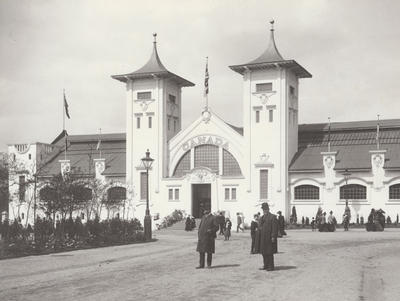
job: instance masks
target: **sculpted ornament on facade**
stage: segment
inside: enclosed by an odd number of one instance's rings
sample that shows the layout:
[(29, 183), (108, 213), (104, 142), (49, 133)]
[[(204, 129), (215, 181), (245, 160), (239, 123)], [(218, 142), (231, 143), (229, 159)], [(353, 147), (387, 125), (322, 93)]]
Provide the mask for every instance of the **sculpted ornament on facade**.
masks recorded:
[(377, 168), (378, 168), (382, 167), (383, 163), (383, 159), (381, 155), (378, 154), (374, 156), (373, 161), (376, 167)]
[(215, 174), (211, 172), (211, 170), (204, 168), (194, 168), (191, 173), (187, 174), (186, 177), (189, 182), (201, 183), (205, 183), (212, 182), (215, 180), (216, 176)]
[(327, 156), (324, 161), (327, 168), (330, 169), (333, 167), (334, 163), (334, 158), (331, 156)]
[(206, 108), (202, 113), (202, 118), (203, 122), (207, 123), (206, 124), (210, 121), (211, 117), (211, 112)]
[(144, 99), (142, 100), (140, 100), (140, 105), (141, 107), (143, 112), (146, 112), (150, 104), (151, 103), (155, 100)]
[(97, 161), (95, 167), (96, 167), (96, 171), (101, 174), (102, 173), (104, 172), (105, 168), (105, 162), (103, 161)]

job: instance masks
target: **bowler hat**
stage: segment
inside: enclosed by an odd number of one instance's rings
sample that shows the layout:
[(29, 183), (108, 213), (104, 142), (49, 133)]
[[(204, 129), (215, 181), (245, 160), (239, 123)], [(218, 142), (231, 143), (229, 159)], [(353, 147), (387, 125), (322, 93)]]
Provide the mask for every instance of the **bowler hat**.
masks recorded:
[(264, 211), (264, 209), (269, 209), (269, 207), (268, 203), (264, 202), (265, 203), (262, 203), (261, 207)]

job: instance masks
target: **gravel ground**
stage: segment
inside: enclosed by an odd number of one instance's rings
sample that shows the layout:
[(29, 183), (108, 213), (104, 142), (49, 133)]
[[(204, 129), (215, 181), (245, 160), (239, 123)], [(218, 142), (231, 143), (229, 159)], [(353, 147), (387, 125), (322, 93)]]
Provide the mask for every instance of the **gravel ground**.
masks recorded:
[(350, 300), (354, 301), (375, 300), (399, 300), (400, 292), (400, 282), (397, 278), (400, 268), (400, 231), (396, 229), (389, 229), (384, 232), (367, 232), (363, 230), (352, 230), (348, 232), (323, 233), (300, 230), (287, 231), (288, 236), (279, 240), (279, 254), (275, 255), (276, 271), (270, 272), (257, 270), (263, 264), (261, 255), (249, 255), (250, 241), (249, 233), (234, 233), (230, 241), (223, 241), (221, 235), (217, 240), (212, 269), (196, 270), (198, 263), (198, 255), (195, 251), (197, 233), (178, 230), (164, 230), (154, 233), (157, 241), (152, 243), (103, 248), (4, 260), (0, 261), (0, 300), (243, 300)]

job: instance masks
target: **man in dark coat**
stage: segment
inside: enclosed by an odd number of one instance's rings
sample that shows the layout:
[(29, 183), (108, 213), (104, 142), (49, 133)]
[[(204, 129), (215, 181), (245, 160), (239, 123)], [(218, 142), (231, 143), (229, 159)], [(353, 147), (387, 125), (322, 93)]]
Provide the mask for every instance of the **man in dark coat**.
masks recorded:
[(269, 207), (268, 203), (263, 203), (262, 207), (264, 214), (261, 218), (260, 225), (260, 229), (261, 234), (260, 241), (260, 252), (263, 256), (263, 260), (264, 266), (259, 269), (270, 271), (274, 270), (274, 259), (273, 255), (276, 247), (276, 243), (278, 234), (278, 223), (277, 219), (275, 215), (269, 212)]
[(219, 226), (217, 222), (216, 217), (210, 214), (210, 211), (204, 209), (204, 214), (201, 220), (198, 231), (198, 239), (197, 250), (200, 255), (200, 264), (196, 268), (200, 269), (205, 267), (205, 253), (207, 253), (207, 267), (210, 268), (212, 263), (212, 254), (215, 253), (215, 242), (216, 234), (219, 228)]
[(287, 235), (285, 231), (285, 223), (284, 216), (282, 216), (282, 212), (280, 211), (276, 212), (278, 213), (278, 219), (279, 231), (278, 236), (281, 237), (284, 235)]

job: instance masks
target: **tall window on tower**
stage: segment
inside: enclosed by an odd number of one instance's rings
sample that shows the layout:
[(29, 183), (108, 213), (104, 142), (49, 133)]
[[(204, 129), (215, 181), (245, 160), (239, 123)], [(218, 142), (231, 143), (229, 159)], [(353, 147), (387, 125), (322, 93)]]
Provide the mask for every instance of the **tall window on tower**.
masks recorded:
[(272, 83), (258, 83), (260, 84), (256, 84), (256, 92), (265, 92), (272, 91)]
[(25, 199), (25, 192), (26, 188), (25, 181), (25, 176), (19, 176), (19, 199), (20, 201), (24, 201)]
[(146, 200), (147, 198), (147, 176), (146, 172), (141, 172), (140, 175), (140, 196), (141, 200)]
[(273, 122), (273, 113), (274, 113), (272, 108), (271, 110), (270, 108), (269, 113), (269, 122)]
[(260, 170), (260, 199), (266, 200), (267, 198), (268, 200), (268, 170)]
[(136, 120), (136, 125), (137, 129), (140, 129), (140, 117), (137, 117)]
[(255, 112), (255, 122), (258, 123), (260, 122), (260, 112), (261, 111), (257, 110)]
[(148, 119), (148, 127), (151, 128), (152, 128), (152, 116), (149, 116)]

